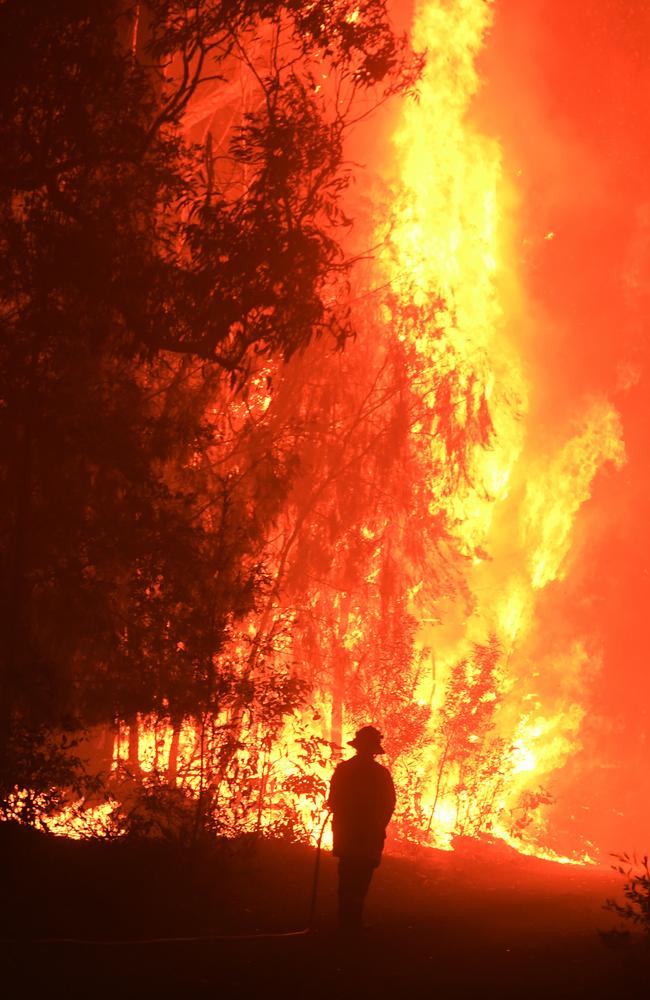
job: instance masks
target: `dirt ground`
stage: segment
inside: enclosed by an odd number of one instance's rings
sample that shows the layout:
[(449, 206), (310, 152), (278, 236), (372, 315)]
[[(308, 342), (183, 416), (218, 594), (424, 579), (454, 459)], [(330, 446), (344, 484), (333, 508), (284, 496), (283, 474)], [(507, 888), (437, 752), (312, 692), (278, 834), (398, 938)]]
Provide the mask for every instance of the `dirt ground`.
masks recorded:
[(650, 979), (650, 949), (635, 941), (616, 948), (606, 945), (598, 934), (618, 921), (601, 907), (606, 897), (622, 898), (622, 878), (609, 870), (552, 864), (504, 850), (468, 845), (459, 853), (420, 851), (410, 856), (386, 856), (375, 875), (366, 910), (367, 929), (358, 940), (340, 939), (335, 927), (336, 863), (328, 854), (322, 857), (315, 919), (310, 934), (280, 937), (255, 936), (303, 929), (307, 922), (315, 858), (314, 850), (275, 842), (239, 842), (207, 846), (192, 854), (164, 844), (70, 842), (5, 825), (0, 826), (0, 848), (3, 903), (0, 918), (2, 977), (7, 997), (62, 996), (271, 998), (467, 998), (646, 998)]

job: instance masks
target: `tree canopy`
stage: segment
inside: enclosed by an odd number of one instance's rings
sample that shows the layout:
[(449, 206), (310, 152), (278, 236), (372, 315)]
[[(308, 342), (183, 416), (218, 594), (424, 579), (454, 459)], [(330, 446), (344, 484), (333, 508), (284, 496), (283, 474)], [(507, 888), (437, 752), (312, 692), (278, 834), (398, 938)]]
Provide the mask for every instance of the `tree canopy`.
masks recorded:
[[(372, 719), (391, 730), (393, 759), (429, 741), (430, 704), (416, 697), (426, 652), (416, 647), (414, 611), (463, 588), (444, 499), (463, 475), (468, 447), (490, 440), (487, 406), (473, 406), (459, 433), (456, 401), (475, 389), (458, 383), (454, 367), (422, 366), (413, 332), (433, 329), (436, 303), (405, 307), (390, 291), (359, 308), (349, 290), (355, 260), (345, 248), (349, 219), (343, 197), (354, 170), (345, 153), (347, 132), (385, 98), (413, 88), (421, 62), (392, 31), (382, 2), (157, 2), (65, 0), (34, 17), (29, 3), (9, 0), (0, 6), (0, 80), (5, 98), (0, 114), (0, 309), (2, 499), (7, 518), (0, 542), (3, 567), (0, 774), (6, 811), (16, 788), (29, 788), (59, 808), (51, 787), (77, 781), (69, 735), (101, 730), (109, 749), (128, 730), (128, 777), (114, 773), (122, 803), (135, 800), (142, 719), (153, 720), (169, 809), (179, 786), (197, 796), (200, 819), (211, 822), (226, 798), (230, 822), (259, 823), (265, 810), (281, 829), (287, 801), (276, 796), (271, 751), (288, 716), (310, 704), (321, 735), (297, 722), (296, 770), (286, 786), (297, 798), (323, 791), (313, 764), (342, 741), (343, 723)], [(181, 777), (180, 735), (184, 725), (192, 734)], [(24, 818), (37, 814), (33, 796), (18, 801)]]
[[(344, 292), (351, 263), (336, 235), (349, 224), (339, 204), (350, 174), (344, 159), (343, 138), (359, 113), (357, 95), (376, 91), (375, 102), (413, 85), (418, 63), (392, 32), (383, 3), (157, 2), (67, 0), (38, 10), (23, 0), (0, 4), (0, 244), (1, 369), (0, 444), (4, 460), (0, 488), (6, 518), (2, 535), (2, 650), (0, 736), (4, 781), (12, 782), (9, 746), (16, 726), (74, 729), (154, 710), (175, 720), (243, 696), (242, 682), (220, 657), (234, 626), (263, 601), (268, 573), (260, 553), (295, 471), (295, 458), (272, 447), (271, 431), (238, 414), (229, 385), (247, 395), (264, 361), (283, 362), (325, 332), (340, 346), (353, 332)], [(248, 94), (221, 140), (188, 141), (183, 119), (192, 98), (241, 86)]]

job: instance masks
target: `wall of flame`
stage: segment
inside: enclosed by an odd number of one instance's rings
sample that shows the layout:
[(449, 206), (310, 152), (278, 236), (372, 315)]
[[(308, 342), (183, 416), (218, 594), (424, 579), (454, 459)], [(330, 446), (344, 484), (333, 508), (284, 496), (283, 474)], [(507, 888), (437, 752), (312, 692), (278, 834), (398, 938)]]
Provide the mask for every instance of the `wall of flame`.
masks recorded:
[[(611, 850), (641, 848), (650, 817), (647, 754), (649, 672), (646, 667), (644, 624), (650, 591), (647, 503), (648, 407), (643, 389), (647, 353), (646, 314), (650, 297), (650, 182), (643, 169), (650, 122), (644, 99), (650, 76), (640, 39), (650, 27), (650, 14), (642, 0), (591, 5), (569, 0), (394, 0), (394, 16), (429, 55), (418, 97), (386, 112), (360, 133), (369, 175), (380, 174), (390, 193), (391, 245), (378, 262), (376, 278), (406, 303), (438, 302), (434, 324), (413, 343), (423, 371), (453, 364), (458, 383), (487, 400), (494, 431), (489, 448), (477, 443), (470, 452), (470, 477), (441, 502), (467, 560), (466, 599), (454, 607), (418, 609), (418, 645), (430, 660), (419, 696), (436, 712), (444, 701), (453, 665), (495, 635), (504, 653), (498, 676), (497, 733), (510, 750), (490, 832), (515, 843), (505, 820), (525, 795), (546, 786), (557, 800), (545, 819), (539, 809), (518, 848), (538, 854), (576, 860)], [(419, 807), (434, 814), (425, 841), (448, 847), (458, 819), (451, 794), (436, 795), (436, 759), (433, 751), (400, 764), (418, 776)], [(142, 720), (139, 757), (145, 770), (167, 755), (172, 734)], [(270, 766), (277, 790), (294, 771), (295, 740), (289, 728)], [(190, 725), (181, 734), (179, 755), (190, 782), (197, 736)], [(302, 806), (306, 825), (317, 831), (322, 815), (307, 795)], [(116, 758), (127, 759), (128, 733), (116, 745)], [(59, 827), (71, 833), (71, 816), (63, 815)], [(316, 771), (326, 781), (332, 768), (324, 763)], [(431, 464), (441, 458), (432, 443)], [(376, 218), (380, 236), (387, 220)]]
[(621, 842), (639, 847), (648, 822), (647, 731), (648, 672), (645, 664), (643, 619), (648, 597), (648, 538), (644, 498), (647, 487), (647, 414), (642, 387), (647, 351), (645, 329), (648, 280), (648, 184), (641, 166), (650, 120), (644, 101), (649, 78), (640, 40), (650, 21), (642, 3), (597, 5), (505, 0), (461, 0), (399, 7), (403, 17), (411, 13), (413, 43), (430, 53), (419, 102), (404, 107), (394, 135), (399, 269), (393, 280), (443, 297), (440, 325), (462, 361), (484, 384), (495, 426), (494, 448), (475, 454), (476, 488), (456, 498), (468, 547), (479, 547), (489, 558), (476, 560), (469, 584), (477, 602), (473, 619), (462, 628), (440, 625), (435, 638), (440, 666), (460, 656), (467, 643), (494, 630), (507, 650), (508, 711), (500, 724), (516, 748), (510, 787), (515, 791), (538, 779), (558, 796), (546, 843), (596, 843), (606, 851)]

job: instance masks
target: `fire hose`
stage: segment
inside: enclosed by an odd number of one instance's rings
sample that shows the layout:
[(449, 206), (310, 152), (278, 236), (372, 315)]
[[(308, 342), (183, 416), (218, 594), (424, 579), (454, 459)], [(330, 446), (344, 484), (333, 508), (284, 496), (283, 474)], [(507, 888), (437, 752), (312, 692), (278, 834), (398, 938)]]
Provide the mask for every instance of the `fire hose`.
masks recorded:
[[(25, 939), (24, 944), (65, 944), (88, 945), (149, 945), (173, 943), (227, 941), (298, 937), (306, 936), (312, 931), (315, 916), (323, 835), (331, 814), (329, 810), (321, 827), (317, 843), (307, 923), (305, 927), (298, 930), (281, 932), (257, 932), (237, 934), (212, 934), (189, 936), (118, 939), (101, 939), (54, 937)], [(0, 944), (16, 944), (23, 943), (18, 939), (3, 939)]]

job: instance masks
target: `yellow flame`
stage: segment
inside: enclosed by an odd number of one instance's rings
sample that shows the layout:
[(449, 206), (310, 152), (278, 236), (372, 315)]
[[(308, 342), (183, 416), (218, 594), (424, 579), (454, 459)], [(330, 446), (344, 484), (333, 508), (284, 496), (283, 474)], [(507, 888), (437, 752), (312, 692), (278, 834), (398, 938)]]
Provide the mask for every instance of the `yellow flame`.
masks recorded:
[[(591, 494), (594, 478), (605, 462), (619, 467), (624, 459), (620, 419), (604, 400), (589, 403), (573, 436), (564, 433), (562, 447), (545, 455), (534, 454), (525, 436), (528, 388), (516, 332), (519, 319), (508, 294), (520, 284), (504, 205), (509, 202), (510, 183), (499, 143), (482, 132), (472, 118), (472, 103), (481, 85), (476, 63), (492, 23), (493, 0), (431, 0), (416, 7), (412, 43), (429, 54), (417, 100), (406, 100), (395, 140), (397, 167), (391, 223), (391, 244), (380, 265), (402, 303), (434, 310), (429, 327), (403, 328), (400, 339), (410, 338), (422, 366), (422, 385), (450, 372), (458, 389), (454, 417), (459, 427), (467, 427), (487, 399), (494, 432), (489, 448), (478, 443), (469, 449), (469, 478), (460, 482), (453, 496), (437, 500), (455, 529), (460, 550), (468, 556), (467, 589), (473, 600), (471, 611), (452, 611), (449, 624), (438, 625), (444, 614), (435, 605), (422, 615), (421, 650), (430, 647), (431, 623), (438, 629), (433, 697), (428, 679), (417, 692), (421, 704), (433, 704), (434, 712), (442, 704), (454, 663), (468, 654), (473, 644), (496, 634), (505, 653), (495, 690), (482, 699), (502, 700), (497, 732), (506, 748), (503, 779), (494, 786), (490, 831), (522, 852), (574, 864), (577, 860), (559, 856), (545, 845), (543, 825), (531, 823), (527, 841), (513, 835), (509, 820), (522, 792), (533, 791), (576, 751), (584, 709), (580, 701), (591, 662), (584, 646), (575, 639), (563, 650), (548, 649), (541, 662), (534, 662), (529, 644), (536, 631), (536, 604), (544, 588), (567, 575), (575, 520)], [(401, 761), (401, 771), (419, 776), (422, 807), (432, 817), (431, 836), (436, 845), (449, 850), (461, 809), (468, 805), (458, 766), (445, 786), (436, 787), (436, 749), (428, 749), (429, 757)], [(257, 821), (274, 822), (289, 780), (304, 773), (297, 739), (288, 726), (267, 759), (267, 781)], [(141, 719), (139, 747), (142, 769), (152, 771), (168, 756), (171, 737)], [(197, 735), (189, 725), (179, 735), (178, 768), (187, 787), (198, 788)], [(296, 795), (294, 805), (315, 840), (324, 816), (309, 795)], [(351, 651), (364, 624), (352, 617), (342, 643)], [(254, 409), (262, 415), (268, 405), (267, 380), (260, 376)], [(432, 470), (448, 461), (442, 441), (430, 444)], [(374, 567), (365, 579), (371, 584), (381, 572), (381, 543), (378, 536)], [(311, 766), (324, 783), (331, 776), (331, 760)], [(129, 754), (123, 737), (114, 764), (123, 766)], [(238, 402), (232, 416), (244, 419), (251, 404)], [(427, 590), (419, 582), (411, 587), (411, 601)], [(478, 747), (480, 738), (471, 731), (466, 743)], [(363, 528), (363, 539), (375, 539), (375, 529)], [(468, 684), (477, 672), (469, 662), (466, 673)]]
[(521, 512), (521, 526), (524, 544), (529, 553), (529, 568), (533, 587), (540, 588), (565, 575), (564, 562), (571, 545), (571, 536), (574, 520), (580, 506), (590, 497), (593, 478), (602, 464), (609, 461), (619, 469), (625, 460), (620, 418), (610, 405), (603, 401), (593, 403), (582, 419), (584, 429), (566, 443), (556, 455), (540, 463), (529, 479), (524, 503)]
[[(478, 604), (461, 637), (453, 626), (437, 653), (435, 707), (442, 703), (451, 664), (469, 651), (472, 642), (496, 633), (507, 655), (498, 690), (508, 698), (498, 732), (513, 748), (503, 793), (495, 804), (495, 812), (507, 815), (524, 790), (537, 788), (541, 779), (561, 767), (579, 745), (579, 730), (584, 711), (578, 702), (590, 661), (577, 641), (566, 652), (551, 652), (545, 673), (557, 677), (562, 670), (573, 696), (530, 693), (540, 670), (522, 652), (536, 629), (535, 608), (540, 590), (566, 575), (574, 525), (580, 508), (590, 497), (595, 476), (606, 462), (618, 467), (625, 461), (620, 419), (608, 402), (591, 402), (579, 422), (579, 428), (555, 453), (533, 455), (524, 438), (528, 391), (516, 338), (517, 315), (509, 310), (508, 292), (518, 287), (516, 255), (508, 240), (508, 221), (503, 205), (510, 202), (501, 149), (496, 140), (483, 134), (472, 119), (472, 103), (481, 85), (476, 62), (492, 22), (494, 5), (488, 0), (454, 0), (419, 4), (412, 31), (413, 45), (429, 53), (418, 100), (407, 103), (395, 139), (398, 160), (392, 257), (385, 259), (392, 286), (404, 301), (421, 305), (437, 301), (432, 328), (413, 333), (415, 349), (432, 372), (454, 371), (461, 390), (473, 386), (474, 400), (481, 394), (488, 400), (494, 433), (490, 448), (477, 444), (470, 453), (470, 485), (461, 483), (452, 500), (440, 500), (455, 527), (461, 550), (473, 558), (468, 581)], [(447, 843), (459, 813), (448, 791), (436, 800), (433, 825), (439, 841)], [(522, 850), (564, 861), (540, 843), (515, 844), (506, 824), (496, 821), (492, 830)], [(473, 403), (464, 396), (455, 417), (466, 425)], [(441, 444), (433, 446), (432, 461), (445, 461)], [(531, 715), (530, 698), (539, 709)]]

